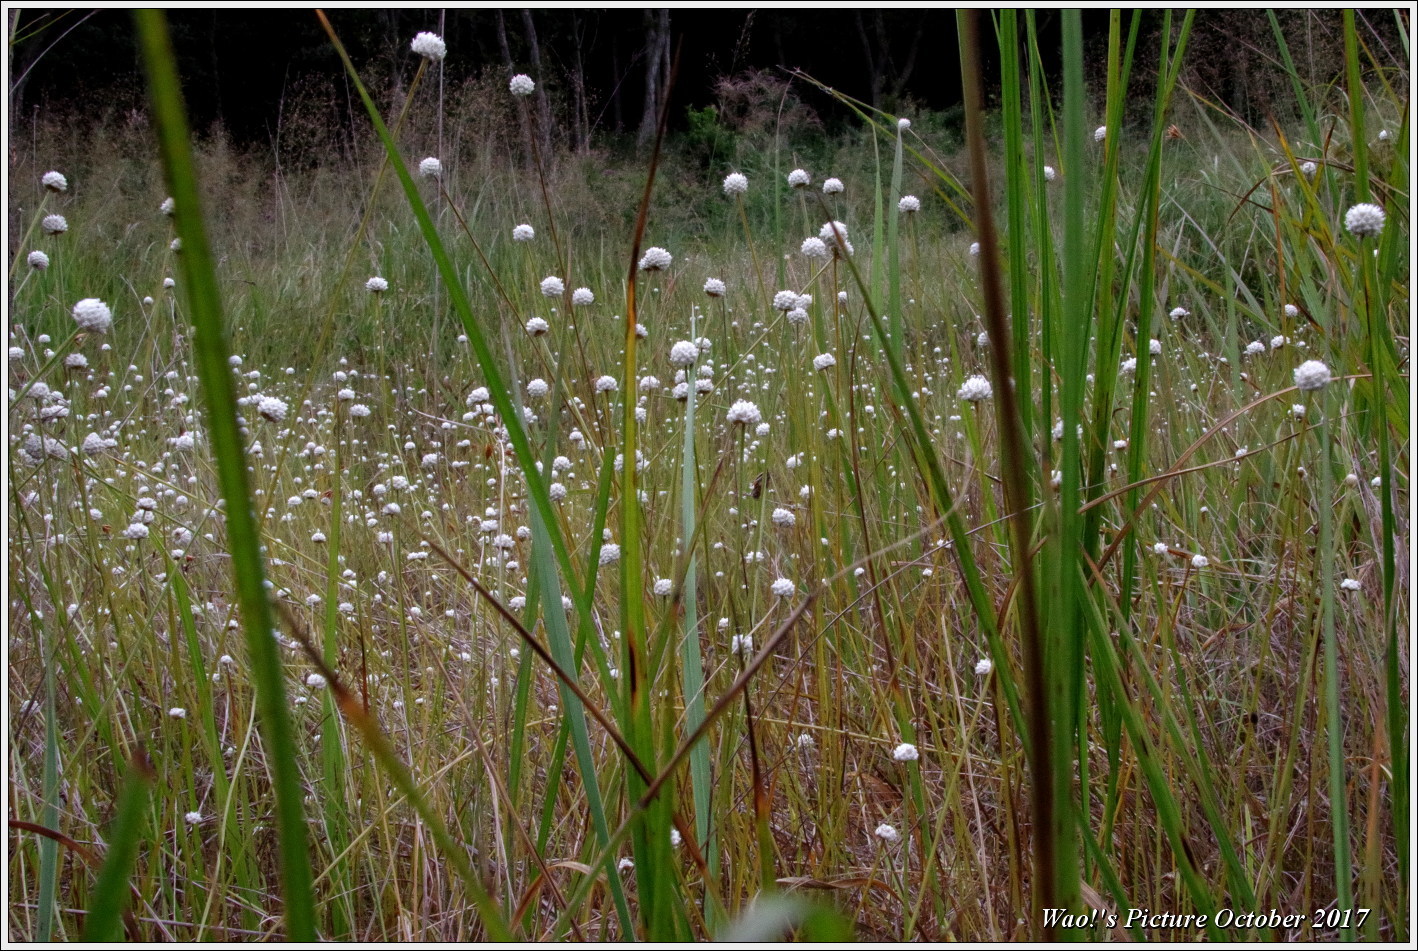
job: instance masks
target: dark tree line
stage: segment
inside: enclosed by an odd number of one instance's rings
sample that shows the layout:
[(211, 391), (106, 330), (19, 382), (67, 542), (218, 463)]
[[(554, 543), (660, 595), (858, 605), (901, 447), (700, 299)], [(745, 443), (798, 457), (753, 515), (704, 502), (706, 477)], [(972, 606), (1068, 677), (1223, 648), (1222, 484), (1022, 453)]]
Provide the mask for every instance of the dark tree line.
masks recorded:
[[(958, 43), (953, 11), (944, 9), (816, 8), (730, 9), (383, 9), (337, 9), (328, 13), (356, 63), (397, 86), (412, 74), (411, 37), (420, 30), (442, 31), (449, 47), (444, 76), (454, 80), (488, 70), (529, 73), (538, 80), (540, 128), (522, 130), (525, 138), (550, 148), (552, 114), (567, 125), (554, 138), (582, 149), (598, 134), (613, 133), (645, 139), (653, 130), (676, 49), (681, 57), (671, 120), (682, 128), (687, 109), (714, 104), (716, 81), (753, 70), (799, 69), (854, 98), (890, 112), (907, 103), (916, 108), (948, 109), (960, 101)], [(311, 10), (179, 9), (168, 13), (194, 123), (200, 129), (218, 122), (237, 142), (265, 142), (283, 92), (307, 75), (341, 76), (340, 64)], [(142, 84), (130, 14), (125, 11), (17, 10), (9, 9), (11, 122), (38, 114), (77, 118), (115, 107), (141, 108)], [(1197, 90), (1242, 112), (1260, 113), (1280, 105), (1290, 87), (1273, 76), (1273, 40), (1264, 10), (1201, 10), (1188, 59)], [(1295, 53), (1310, 57), (1306, 67), (1319, 85), (1328, 81), (1335, 66), (1339, 11), (1289, 10), (1280, 14)], [(1143, 13), (1138, 81), (1147, 87), (1162, 13)], [(1059, 11), (1038, 11), (1046, 70), (1058, 70)], [(1107, 11), (1085, 11), (1084, 27), (1091, 65), (1100, 61), (1108, 24)], [(1375, 46), (1396, 35), (1394, 10), (1360, 11)], [(992, 85), (998, 56), (983, 49), (987, 84)], [(834, 118), (832, 103), (821, 103), (826, 119)], [(546, 109), (549, 95), (558, 98), (558, 110)]]

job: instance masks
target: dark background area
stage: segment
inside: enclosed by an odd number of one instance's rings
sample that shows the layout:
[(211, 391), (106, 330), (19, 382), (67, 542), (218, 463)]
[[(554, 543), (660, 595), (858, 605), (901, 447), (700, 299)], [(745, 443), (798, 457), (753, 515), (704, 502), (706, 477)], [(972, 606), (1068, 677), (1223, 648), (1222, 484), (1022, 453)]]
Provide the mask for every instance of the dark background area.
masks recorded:
[[(753, 69), (797, 68), (853, 97), (890, 111), (904, 102), (941, 110), (959, 103), (960, 89), (955, 13), (947, 9), (884, 10), (866, 9), (671, 9), (669, 49), (683, 43), (672, 119), (682, 124), (686, 108), (713, 104), (715, 80)], [(532, 10), (540, 70), (532, 60), (532, 33), (520, 8), (501, 11), (511, 70), (499, 42), (498, 10), (456, 9), (445, 11), (443, 31), (449, 50), (444, 69), (451, 80), (488, 68), (528, 73), (552, 91), (568, 94), (578, 75), (584, 84), (591, 133), (635, 133), (642, 121), (653, 10)], [(312, 74), (340, 77), (340, 64), (312, 10), (170, 10), (169, 18), (194, 124), (200, 131), (219, 121), (235, 142), (254, 143), (268, 139), (276, 102), (302, 77)], [(141, 76), (129, 12), (111, 11), (21, 11), (12, 63), (12, 120), (24, 121), (36, 113), (88, 106), (141, 107)], [(418, 58), (408, 50), (415, 32), (440, 30), (438, 9), (329, 10), (330, 19), (360, 70), (373, 66), (379, 74), (412, 73)], [(1037, 13), (1046, 49), (1058, 49), (1058, 11)], [(1107, 12), (1085, 12), (1087, 34), (1106, 39)], [(983, 50), (987, 75), (996, 69), (997, 54)]]
[[(580, 147), (596, 136), (641, 133), (647, 113), (646, 83), (665, 76), (670, 50), (682, 43), (682, 60), (671, 112), (672, 128), (684, 129), (689, 110), (716, 103), (716, 82), (753, 71), (797, 68), (850, 96), (885, 110), (948, 110), (960, 101), (960, 83), (955, 13), (947, 9), (670, 9), (668, 42), (663, 41), (663, 12), (638, 9), (479, 9), (445, 11), (411, 9), (338, 9), (327, 12), (359, 69), (397, 89), (419, 64), (408, 44), (418, 31), (443, 32), (449, 48), (444, 77), (453, 82), (485, 71), (530, 73), (570, 117), (567, 138)], [(315, 75), (343, 84), (340, 64), (312, 10), (184, 9), (168, 13), (194, 125), (201, 132), (219, 125), (234, 143), (256, 146), (269, 143), (281, 100), (299, 83)], [(143, 108), (143, 88), (130, 14), (126, 11), (11, 10), (11, 123), (80, 116)], [(1276, 79), (1271, 25), (1263, 10), (1200, 10), (1187, 59), (1189, 85), (1256, 124), (1293, 97), (1288, 81)], [(1338, 11), (1287, 10), (1279, 16), (1308, 79), (1322, 86), (1342, 64)], [(1163, 12), (1143, 13), (1133, 87), (1144, 104), (1150, 91)], [(1106, 9), (1083, 12), (1089, 77), (1100, 79), (1109, 23)], [(1046, 70), (1057, 75), (1060, 12), (1040, 9), (1037, 14)], [(1393, 9), (1360, 11), (1361, 25), (1382, 57), (1389, 35), (1396, 37)], [(987, 22), (982, 60), (988, 90), (996, 87), (997, 60)], [(828, 125), (851, 115), (824, 95), (811, 103)], [(348, 122), (348, 110), (331, 121)]]

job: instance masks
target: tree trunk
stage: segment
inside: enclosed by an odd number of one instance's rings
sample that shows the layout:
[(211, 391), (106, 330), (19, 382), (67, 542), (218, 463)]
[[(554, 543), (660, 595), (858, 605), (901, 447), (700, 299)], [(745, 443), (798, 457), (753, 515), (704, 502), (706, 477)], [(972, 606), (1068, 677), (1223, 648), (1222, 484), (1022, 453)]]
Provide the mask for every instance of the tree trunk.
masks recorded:
[(644, 107), (636, 144), (643, 146), (653, 138), (656, 130), (660, 108), (668, 84), (670, 25), (669, 9), (646, 10), (645, 19), (647, 28)]
[(535, 74), (538, 115), (535, 125), (544, 161), (549, 160), (551, 155), (550, 120), (549, 102), (546, 92), (545, 75), (542, 65), (538, 40), (531, 10), (523, 8), (522, 13), (528, 39), (531, 65)]
[(572, 132), (573, 136), (573, 147), (579, 154), (587, 151), (589, 144), (588, 113), (586, 102), (584, 64), (581, 51), (584, 38), (585, 24), (578, 14), (572, 13), (572, 38), (574, 55), (573, 70), (570, 83), (573, 102)]

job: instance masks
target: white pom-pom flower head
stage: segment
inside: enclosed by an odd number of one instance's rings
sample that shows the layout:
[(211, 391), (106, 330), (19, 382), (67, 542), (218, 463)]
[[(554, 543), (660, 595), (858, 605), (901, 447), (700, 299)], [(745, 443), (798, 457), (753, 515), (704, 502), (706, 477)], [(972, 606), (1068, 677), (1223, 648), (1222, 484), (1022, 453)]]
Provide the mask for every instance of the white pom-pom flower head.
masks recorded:
[(72, 311), (72, 316), (81, 331), (96, 333), (107, 333), (112, 324), (112, 312), (108, 305), (98, 298), (86, 298), (76, 303)]
[(446, 57), (447, 49), (446, 44), (440, 36), (431, 32), (419, 32), (411, 43), (411, 51), (433, 62), (441, 61)]
[(509, 83), (509, 89), (512, 94), (518, 96), (530, 96), (535, 89), (535, 83), (527, 74), (518, 74), (513, 76)]
[(1360, 238), (1380, 235), (1383, 229), (1386, 215), (1380, 206), (1370, 203), (1360, 203), (1350, 207), (1345, 216), (1345, 227), (1352, 234)]

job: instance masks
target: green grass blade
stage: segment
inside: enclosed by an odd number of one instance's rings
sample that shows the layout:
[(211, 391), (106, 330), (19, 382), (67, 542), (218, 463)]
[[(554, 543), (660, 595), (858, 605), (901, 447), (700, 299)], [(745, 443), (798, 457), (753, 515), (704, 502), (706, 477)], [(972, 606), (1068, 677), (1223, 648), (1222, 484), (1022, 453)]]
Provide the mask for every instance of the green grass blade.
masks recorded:
[(107, 852), (95, 883), (93, 900), (88, 910), (83, 935), (84, 942), (111, 942), (119, 940), (122, 934), (123, 916), (131, 894), (129, 883), (138, 855), (139, 845), (146, 831), (151, 788), (157, 777), (141, 748), (130, 764), (117, 800), (116, 812), (108, 842)]
[(301, 786), (267, 592), (264, 587), (260, 543), (247, 485), (245, 453), (236, 418), (236, 398), (228, 365), (230, 352), (223, 324), (221, 299), (203, 219), (184, 106), (166, 21), (161, 11), (135, 12), (165, 171), (176, 208), (176, 225), (183, 249), (180, 260), (188, 307), (196, 328), (193, 344), (203, 388), (210, 443), (215, 456), (225, 509), (227, 537), (267, 751), (273, 780), (280, 853), (279, 862), (287, 939), (307, 942), (315, 938), (312, 873), (304, 823)]

